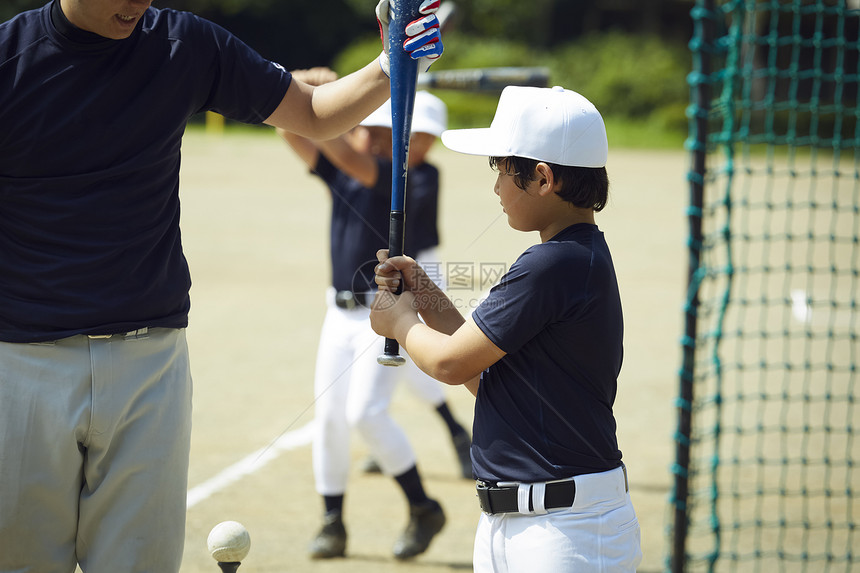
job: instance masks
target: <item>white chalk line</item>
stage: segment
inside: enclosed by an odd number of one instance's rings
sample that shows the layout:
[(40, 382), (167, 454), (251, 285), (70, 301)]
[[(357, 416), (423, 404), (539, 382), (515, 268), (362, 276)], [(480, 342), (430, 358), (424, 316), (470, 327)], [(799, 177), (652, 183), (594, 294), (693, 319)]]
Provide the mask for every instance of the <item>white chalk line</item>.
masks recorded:
[(189, 509), (246, 476), (254, 473), (275, 459), (282, 453), (311, 443), (314, 424), (310, 422), (301, 428), (284, 434), (272, 443), (246, 456), (239, 461), (223, 470), (211, 478), (188, 490), (186, 508)]
[[(287, 432), (283, 434), (270, 444), (250, 454), (238, 462), (225, 469), (213, 477), (188, 491), (186, 505), (187, 510), (240, 479), (257, 471), (276, 458), (283, 452), (311, 443), (315, 424), (311, 421), (303, 427), (291, 432)], [(344, 375), (348, 372), (358, 358), (374, 346), (370, 345), (356, 357), (354, 357), (353, 362), (326, 387), (323, 392), (327, 391)], [(317, 398), (306, 408), (305, 412), (313, 406)]]

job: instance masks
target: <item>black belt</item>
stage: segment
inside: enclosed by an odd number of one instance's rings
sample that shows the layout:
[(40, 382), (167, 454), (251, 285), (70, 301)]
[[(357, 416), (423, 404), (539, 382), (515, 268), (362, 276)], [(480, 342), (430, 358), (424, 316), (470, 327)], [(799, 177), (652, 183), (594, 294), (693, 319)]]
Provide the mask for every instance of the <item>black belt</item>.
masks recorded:
[(109, 339), (116, 335), (117, 336), (121, 336), (128, 339), (146, 338), (149, 331), (149, 327), (145, 327), (131, 331), (112, 334), (88, 334), (87, 337), (91, 339)]
[[(518, 486), (494, 486), (478, 481), (476, 486), (479, 500), (482, 511), (489, 514), (519, 512), (518, 497)], [(576, 490), (574, 480), (546, 483), (544, 502), (545, 509), (568, 507), (573, 505)], [(529, 511), (534, 511), (532, 496), (530, 491), (529, 496)]]
[(364, 292), (355, 292), (347, 290), (336, 292), (334, 301), (336, 306), (339, 308), (347, 310), (352, 310), (361, 307), (369, 308), (373, 300), (374, 293)]

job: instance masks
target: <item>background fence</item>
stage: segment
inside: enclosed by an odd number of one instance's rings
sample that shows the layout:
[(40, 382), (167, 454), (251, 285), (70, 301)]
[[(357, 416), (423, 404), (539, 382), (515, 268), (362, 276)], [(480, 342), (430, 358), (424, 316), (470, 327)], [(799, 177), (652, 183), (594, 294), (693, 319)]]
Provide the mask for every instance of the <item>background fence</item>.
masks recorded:
[(859, 504), (857, 486), (860, 445), (857, 426), (860, 262), (860, 174), (858, 170), (858, 11), (844, 1), (698, 1), (692, 12), (695, 30), (691, 45), (695, 69), (687, 79), (691, 87), (690, 126), (689, 274), (678, 401), (678, 418), (667, 566), (674, 571), (849, 571), (857, 566)]

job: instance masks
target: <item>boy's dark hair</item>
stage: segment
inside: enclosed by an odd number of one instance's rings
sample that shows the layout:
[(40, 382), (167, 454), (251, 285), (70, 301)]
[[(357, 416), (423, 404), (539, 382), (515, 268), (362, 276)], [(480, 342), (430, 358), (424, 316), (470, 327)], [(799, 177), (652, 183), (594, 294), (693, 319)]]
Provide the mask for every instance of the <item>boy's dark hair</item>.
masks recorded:
[[(544, 162), (550, 166), (556, 179), (561, 182), (561, 187), (557, 194), (563, 199), (580, 208), (590, 208), (597, 212), (601, 211), (605, 206), (608, 199), (609, 181), (605, 167), (596, 168), (565, 166)], [(516, 186), (524, 190), (535, 178), (535, 168), (540, 161), (516, 156), (508, 157), (489, 157), (490, 168), (501, 171), (513, 176)]]

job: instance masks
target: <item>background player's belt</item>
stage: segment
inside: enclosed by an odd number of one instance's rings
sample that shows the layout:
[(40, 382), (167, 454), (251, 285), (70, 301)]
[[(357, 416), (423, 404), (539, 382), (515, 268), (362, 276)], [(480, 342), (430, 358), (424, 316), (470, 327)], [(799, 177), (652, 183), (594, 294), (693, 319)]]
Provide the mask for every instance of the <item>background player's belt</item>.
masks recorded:
[(334, 301), (336, 306), (339, 308), (347, 310), (352, 310), (360, 307), (369, 308), (375, 294), (371, 292), (355, 292), (346, 290), (336, 292)]
[(571, 507), (574, 501), (576, 488), (573, 480), (558, 482), (552, 482), (544, 484), (523, 484), (516, 486), (491, 486), (479, 481), (476, 485), (478, 497), (482, 511), (489, 514), (521, 512), (519, 499), (521, 495), (527, 495), (528, 513), (535, 513), (533, 489), (537, 486), (545, 486), (544, 501), (544, 509), (548, 510), (558, 508)]

